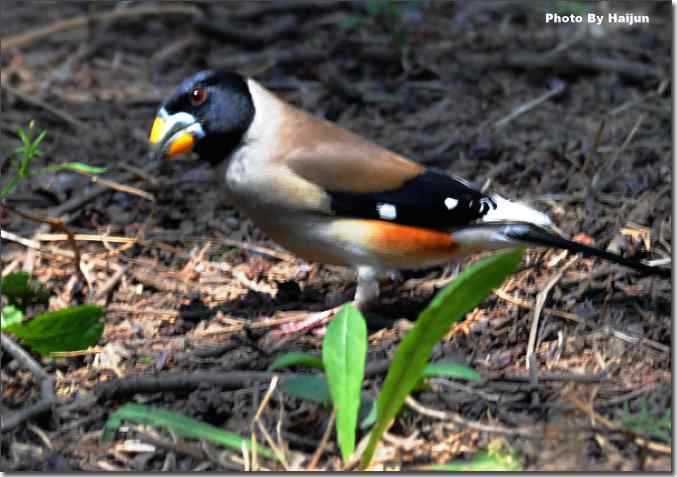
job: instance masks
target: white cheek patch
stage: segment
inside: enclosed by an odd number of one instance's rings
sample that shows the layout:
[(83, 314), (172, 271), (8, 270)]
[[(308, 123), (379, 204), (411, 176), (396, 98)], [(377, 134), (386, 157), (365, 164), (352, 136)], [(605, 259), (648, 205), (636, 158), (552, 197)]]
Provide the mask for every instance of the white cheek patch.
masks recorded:
[(447, 197), (444, 202), (445, 207), (449, 210), (453, 209), (457, 206), (459, 201), (458, 200), (451, 197)]
[(395, 205), (387, 203), (380, 203), (376, 205), (376, 207), (380, 218), (386, 220), (395, 220), (397, 217), (397, 210)]

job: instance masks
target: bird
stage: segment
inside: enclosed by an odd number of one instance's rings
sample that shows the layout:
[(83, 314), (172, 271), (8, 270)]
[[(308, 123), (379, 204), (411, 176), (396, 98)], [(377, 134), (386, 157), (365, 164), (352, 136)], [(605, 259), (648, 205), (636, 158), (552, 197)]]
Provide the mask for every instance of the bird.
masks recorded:
[[(671, 277), (671, 270), (628, 259), (620, 255), (567, 239), (557, 232), (549, 216), (524, 203), (495, 194), (482, 192), (466, 180), (439, 169), (427, 167), (289, 103), (252, 78), (224, 70), (203, 70), (187, 78), (162, 102), (152, 124), (149, 141), (153, 154), (159, 158), (171, 159), (192, 152), (215, 167), (221, 183), (236, 207), (273, 240), (297, 256), (309, 261), (351, 267), (357, 271), (357, 285), (353, 302), (360, 310), (366, 310), (378, 299), (379, 279), (387, 273), (446, 264), (481, 252), (530, 246), (562, 249), (604, 259), (649, 274)], [(327, 310), (295, 327), (287, 327), (289, 334), (324, 324), (332, 317), (332, 310)]]

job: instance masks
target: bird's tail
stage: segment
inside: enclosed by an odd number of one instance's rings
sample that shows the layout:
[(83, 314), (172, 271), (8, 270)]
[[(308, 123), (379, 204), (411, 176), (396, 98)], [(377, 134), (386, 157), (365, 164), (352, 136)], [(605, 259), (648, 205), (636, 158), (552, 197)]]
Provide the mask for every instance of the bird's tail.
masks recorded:
[(588, 256), (601, 258), (639, 271), (647, 274), (658, 275), (667, 278), (671, 277), (671, 270), (663, 267), (653, 267), (641, 262), (627, 259), (617, 254), (569, 240), (548, 231), (537, 225), (526, 222), (510, 221), (490, 222), (478, 224), (470, 229), (463, 230), (460, 234), (455, 232), (454, 237), (462, 238), (473, 231), (484, 237), (490, 248), (503, 248), (518, 244), (542, 246), (567, 250)]

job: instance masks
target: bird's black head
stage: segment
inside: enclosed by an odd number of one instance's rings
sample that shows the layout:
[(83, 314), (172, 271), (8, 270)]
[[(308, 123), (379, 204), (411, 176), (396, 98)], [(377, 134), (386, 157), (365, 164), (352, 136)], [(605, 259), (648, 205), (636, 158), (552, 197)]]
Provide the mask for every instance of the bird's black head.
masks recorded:
[(253, 119), (255, 110), (246, 80), (238, 74), (219, 70), (205, 70), (185, 79), (171, 95), (164, 101), (157, 114), (149, 138), (151, 144), (160, 155), (171, 158), (183, 153), (193, 150), (203, 159), (213, 163), (217, 163), (228, 157), (239, 144)]

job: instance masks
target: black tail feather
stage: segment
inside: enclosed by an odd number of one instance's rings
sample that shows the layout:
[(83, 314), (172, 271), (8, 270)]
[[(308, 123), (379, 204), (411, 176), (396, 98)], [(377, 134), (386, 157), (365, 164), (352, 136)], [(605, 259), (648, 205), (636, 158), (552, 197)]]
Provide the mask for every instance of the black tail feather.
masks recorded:
[(640, 262), (627, 259), (617, 254), (569, 240), (554, 234), (538, 226), (529, 223), (521, 222), (512, 222), (510, 223), (502, 223), (499, 228), (504, 235), (512, 239), (526, 243), (569, 250), (573, 252), (581, 253), (587, 256), (598, 257), (642, 272), (648, 274), (656, 275), (667, 278), (671, 278), (671, 269), (660, 267), (653, 267)]

